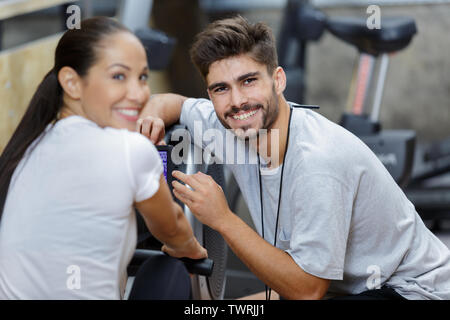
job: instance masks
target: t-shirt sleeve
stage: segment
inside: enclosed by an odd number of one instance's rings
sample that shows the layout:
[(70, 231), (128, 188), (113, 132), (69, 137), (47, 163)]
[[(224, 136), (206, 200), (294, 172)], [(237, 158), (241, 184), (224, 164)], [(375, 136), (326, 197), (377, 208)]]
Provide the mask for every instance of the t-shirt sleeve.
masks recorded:
[(352, 194), (346, 185), (338, 179), (327, 174), (314, 174), (301, 176), (292, 191), (290, 199), (293, 199), (294, 211), (291, 216), (290, 245), (286, 251), (305, 272), (321, 278), (335, 280), (342, 280), (351, 219), (353, 198)]
[(188, 98), (183, 104), (181, 111), (180, 119), (180, 123), (185, 125), (193, 136), (195, 127), (202, 126), (202, 130), (206, 130), (208, 129), (217, 127), (218, 120), (215, 112), (214, 107), (211, 101), (207, 99), (202, 99)]
[(134, 188), (135, 202), (140, 202), (152, 197), (158, 190), (160, 185), (159, 181), (163, 170), (162, 161), (154, 145), (145, 137), (137, 133), (126, 133), (126, 145), (130, 179)]
[[(180, 117), (180, 123), (186, 126), (189, 132), (191, 140), (195, 145), (215, 155), (212, 161), (222, 164), (227, 155), (227, 145), (232, 147), (235, 136), (226, 130), (218, 118), (213, 105), (211, 101), (203, 98), (199, 99), (189, 98), (183, 103), (182, 110)], [(229, 153), (234, 156), (232, 152)]]

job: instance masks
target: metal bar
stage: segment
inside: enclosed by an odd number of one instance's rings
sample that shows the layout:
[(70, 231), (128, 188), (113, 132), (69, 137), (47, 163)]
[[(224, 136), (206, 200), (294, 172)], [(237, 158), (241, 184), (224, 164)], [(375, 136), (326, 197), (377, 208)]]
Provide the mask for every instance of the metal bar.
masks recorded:
[(311, 2), (314, 6), (319, 7), (366, 7), (369, 5), (396, 6), (403, 5), (401, 6), (412, 5), (417, 5), (438, 4), (449, 3), (450, 0), (344, 0), (346, 1), (340, 0), (311, 0)]
[(0, 20), (0, 50), (1, 52), (3, 45), (2, 47), (3, 39), (3, 27), (4, 29), (3, 25), (4, 25), (2, 20), (1, 22)]
[(153, 4), (153, 0), (122, 0), (119, 13), (119, 21), (127, 27), (134, 32), (140, 29), (147, 28), (149, 24), (149, 20)]
[[(202, 275), (205, 276), (211, 276), (213, 271), (214, 264), (213, 260), (207, 258), (203, 259), (196, 260), (187, 258), (179, 258), (179, 260), (183, 262), (187, 269), (189, 273)], [(144, 262), (148, 259), (167, 255), (161, 251), (141, 249), (136, 249), (132, 261), (133, 264), (140, 264)]]
[(364, 112), (366, 102), (370, 86), (371, 80), (373, 76), (373, 70), (374, 62), (375, 58), (371, 55), (364, 53), (360, 54), (358, 69), (357, 80), (355, 90), (355, 95), (352, 108), (352, 113), (356, 115), (362, 115)]
[(92, 0), (80, 0), (80, 1), (82, 5), (83, 15), (83, 19), (89, 18), (93, 16), (94, 14), (94, 10)]
[(63, 4), (76, 2), (73, 0), (69, 1), (65, 0), (2, 0), (0, 3), (0, 20), (2, 20), (36, 11), (52, 7)]
[(374, 102), (371, 114), (371, 120), (375, 122), (379, 121), (381, 107), (381, 103), (383, 95), (385, 79), (386, 79), (387, 71), (389, 63), (389, 56), (387, 53), (383, 53), (381, 57), (381, 62), (380, 67), (377, 84), (374, 98)]

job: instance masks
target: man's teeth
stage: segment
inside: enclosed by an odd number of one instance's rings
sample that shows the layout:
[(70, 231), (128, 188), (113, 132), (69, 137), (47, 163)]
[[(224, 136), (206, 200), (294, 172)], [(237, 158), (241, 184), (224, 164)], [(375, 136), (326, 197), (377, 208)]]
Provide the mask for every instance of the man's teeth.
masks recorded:
[(138, 116), (139, 113), (138, 110), (132, 109), (118, 109), (117, 111), (122, 114), (129, 116)]
[(234, 114), (233, 119), (238, 120), (243, 120), (247, 119), (252, 116), (256, 114), (257, 112), (257, 110), (253, 111), (243, 114), (239, 115), (235, 115)]

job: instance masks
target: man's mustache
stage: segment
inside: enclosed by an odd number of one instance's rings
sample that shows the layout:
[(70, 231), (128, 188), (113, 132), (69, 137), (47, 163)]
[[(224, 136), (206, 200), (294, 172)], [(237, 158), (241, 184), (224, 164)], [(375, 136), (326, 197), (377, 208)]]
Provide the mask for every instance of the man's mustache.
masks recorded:
[(240, 108), (232, 107), (231, 111), (225, 113), (225, 118), (226, 118), (235, 114), (239, 112), (244, 112), (256, 109), (263, 108), (263, 105), (258, 103), (256, 104), (248, 104), (244, 105)]

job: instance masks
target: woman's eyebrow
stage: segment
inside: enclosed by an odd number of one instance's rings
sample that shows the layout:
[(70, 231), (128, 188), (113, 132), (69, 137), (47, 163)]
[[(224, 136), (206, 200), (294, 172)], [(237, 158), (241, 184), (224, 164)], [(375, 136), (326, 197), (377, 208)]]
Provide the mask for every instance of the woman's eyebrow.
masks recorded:
[(119, 63), (116, 63), (111, 65), (107, 68), (110, 69), (117, 66), (124, 68), (128, 70), (131, 70), (131, 68), (123, 64)]

